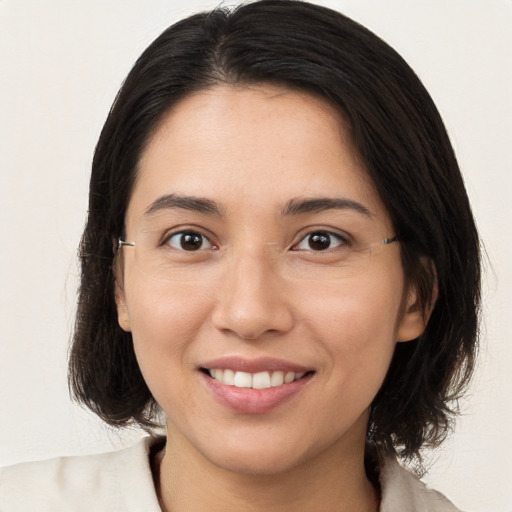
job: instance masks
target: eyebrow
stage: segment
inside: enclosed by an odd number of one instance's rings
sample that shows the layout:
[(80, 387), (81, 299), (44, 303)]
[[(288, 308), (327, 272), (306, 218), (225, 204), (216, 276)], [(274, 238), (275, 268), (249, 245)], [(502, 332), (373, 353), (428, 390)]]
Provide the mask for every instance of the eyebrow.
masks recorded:
[(332, 198), (328, 197), (321, 197), (317, 198), (292, 199), (283, 207), (282, 216), (297, 215), (308, 213), (315, 213), (335, 209), (348, 209), (364, 215), (368, 217), (373, 217), (374, 215), (366, 206), (356, 201), (347, 198), (339, 197)]
[(166, 209), (182, 209), (206, 214), (219, 216), (221, 215), (221, 211), (219, 207), (215, 202), (205, 198), (190, 196), (186, 196), (175, 194), (168, 194), (158, 198), (146, 208), (145, 215), (149, 216)]
[[(347, 198), (337, 197), (333, 198), (327, 197), (320, 197), (318, 198), (312, 198), (292, 199), (286, 203), (282, 211), (283, 216), (299, 215), (309, 213), (315, 213), (335, 209), (349, 209), (369, 217), (375, 216), (367, 207), (356, 201)], [(223, 216), (222, 210), (219, 205), (210, 199), (192, 196), (187, 196), (176, 194), (168, 194), (158, 198), (146, 208), (145, 215), (150, 216), (167, 209), (182, 209), (210, 215)]]

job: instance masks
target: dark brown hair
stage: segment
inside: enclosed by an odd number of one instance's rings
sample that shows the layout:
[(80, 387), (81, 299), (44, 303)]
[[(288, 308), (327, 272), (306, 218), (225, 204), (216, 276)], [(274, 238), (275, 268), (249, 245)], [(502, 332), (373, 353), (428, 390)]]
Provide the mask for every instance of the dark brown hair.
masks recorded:
[(141, 153), (162, 116), (176, 103), (193, 92), (218, 84), (271, 83), (314, 93), (340, 109), (350, 125), (359, 154), (388, 211), (399, 238), (406, 279), (418, 288), (424, 309), (429, 307), (436, 278), (439, 294), (425, 332), (413, 342), (398, 344), (388, 374), (371, 407), (368, 442), (378, 447), (381, 453), (396, 453), (405, 458), (417, 456), (422, 446), (439, 444), (447, 432), (456, 402), (472, 374), (477, 341), (480, 292), (480, 261), (478, 237), (464, 185), (447, 133), (431, 98), (413, 71), (393, 49), (365, 28), (341, 14), (320, 6), (292, 0), (261, 0), (231, 10), (222, 8), (186, 18), (167, 29), (139, 58), (119, 92), (102, 131), (93, 160), (88, 217), (80, 248), (81, 282), (69, 373), (72, 395), (111, 425), (122, 426), (135, 423), (151, 428), (157, 407), (138, 367), (130, 334), (118, 327), (114, 294), (113, 241), (122, 234), (125, 214)]

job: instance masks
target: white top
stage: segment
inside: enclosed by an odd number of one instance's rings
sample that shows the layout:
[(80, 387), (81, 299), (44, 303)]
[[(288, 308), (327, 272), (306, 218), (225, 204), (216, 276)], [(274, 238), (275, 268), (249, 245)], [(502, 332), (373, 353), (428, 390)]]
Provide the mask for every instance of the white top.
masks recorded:
[[(24, 463), (0, 469), (0, 512), (161, 512), (154, 488), (149, 458), (150, 449), (159, 438), (145, 437), (134, 445), (119, 451), (95, 455), (64, 457), (44, 461)], [(428, 488), (414, 475), (390, 459), (380, 471), (382, 498), (380, 512), (461, 512), (441, 494)]]

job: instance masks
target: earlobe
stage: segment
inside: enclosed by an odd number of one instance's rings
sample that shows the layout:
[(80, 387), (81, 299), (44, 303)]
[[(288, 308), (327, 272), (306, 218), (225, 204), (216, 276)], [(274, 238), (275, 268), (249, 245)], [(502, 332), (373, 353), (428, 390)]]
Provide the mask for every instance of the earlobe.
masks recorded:
[(129, 315), (128, 310), (126, 303), (124, 291), (118, 283), (116, 283), (115, 288), (115, 299), (118, 317), (118, 321), (119, 325), (123, 330), (127, 332), (131, 332), (131, 328)]

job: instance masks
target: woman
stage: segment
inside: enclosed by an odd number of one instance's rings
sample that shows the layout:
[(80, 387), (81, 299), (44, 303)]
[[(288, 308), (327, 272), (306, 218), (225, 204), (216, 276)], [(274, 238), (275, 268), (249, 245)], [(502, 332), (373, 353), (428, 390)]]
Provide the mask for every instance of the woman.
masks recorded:
[[(421, 448), (439, 445), (450, 426), (452, 401), (460, 395), (472, 372), (476, 341), (480, 282), (478, 238), (460, 173), (442, 122), (427, 92), (407, 64), (387, 45), (358, 24), (326, 8), (293, 1), (264, 0), (229, 11), (220, 9), (191, 17), (169, 28), (140, 57), (123, 85), (102, 131), (93, 162), (88, 220), (81, 244), (82, 278), (70, 371), (73, 395), (113, 426), (137, 423), (151, 430), (163, 415), (168, 436), (147, 438), (143, 443), (119, 453), (17, 466), (4, 471), (3, 508), (9, 510), (131, 510), (196, 511), (205, 510), (440, 511), (457, 509), (397, 464), (396, 459), (420, 462)], [(13, 482), (23, 482), (22, 495)]]

